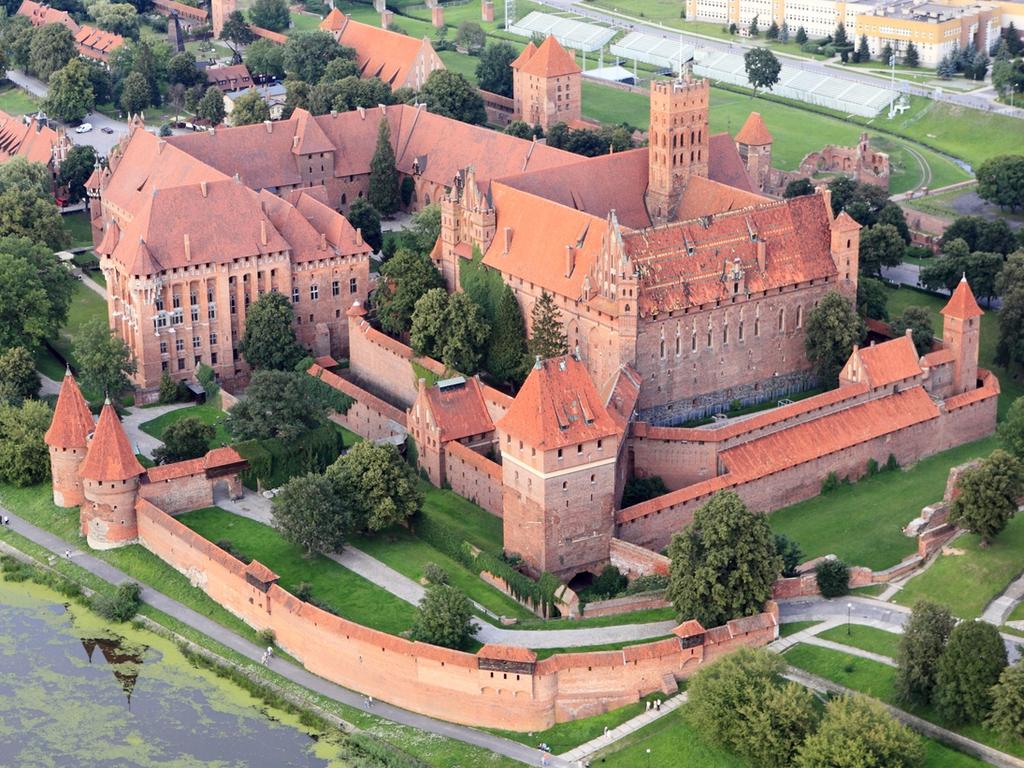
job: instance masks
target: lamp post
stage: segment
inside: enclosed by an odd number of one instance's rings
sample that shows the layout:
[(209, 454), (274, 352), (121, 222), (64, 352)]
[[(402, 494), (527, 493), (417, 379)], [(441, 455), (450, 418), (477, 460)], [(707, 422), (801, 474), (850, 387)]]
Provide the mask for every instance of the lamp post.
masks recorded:
[(852, 602), (847, 604), (848, 613), (847, 632), (848, 636), (852, 635), (851, 634), (851, 626), (852, 606)]
[(652, 749), (648, 748), (646, 750), (646, 760), (647, 768), (650, 768), (651, 750)]

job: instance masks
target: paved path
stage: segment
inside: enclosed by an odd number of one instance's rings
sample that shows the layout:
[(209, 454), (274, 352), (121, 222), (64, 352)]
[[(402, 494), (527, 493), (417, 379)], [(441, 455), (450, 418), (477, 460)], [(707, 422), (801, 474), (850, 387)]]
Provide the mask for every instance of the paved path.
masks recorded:
[(122, 417), (121, 421), (130, 442), (136, 452), (148, 457), (152, 456), (152, 451), (161, 446), (162, 442), (157, 438), (147, 434), (140, 429), (140, 425), (169, 412), (192, 406), (194, 403), (178, 403), (167, 405), (161, 405), (143, 408), (137, 407), (129, 408), (127, 413)]
[[(522, 744), (470, 728), (426, 717), (379, 701), (373, 705), (371, 713), (387, 720), (490, 750), (528, 765), (540, 765), (540, 751)], [(264, 649), (253, 644), (220, 625), (148, 586), (143, 586), (141, 595), (144, 602), (192, 627), (253, 661), (260, 661)], [(356, 708), (365, 709), (365, 696), (325, 680), (284, 660), (276, 659), (271, 664), (276, 673), (304, 687)], [(11, 519), (11, 529), (60, 557), (69, 547), (64, 540), (31, 524), (0, 506)], [(71, 551), (71, 559), (80, 567), (110, 583), (117, 584), (132, 580), (124, 572), (74, 546)], [(559, 758), (551, 757), (547, 763), (554, 768), (570, 768), (569, 764)]]
[(60, 395), (59, 394), (61, 383), (49, 378), (40, 372), (41, 387), (39, 393), (40, 397)]
[(108, 297), (106, 289), (88, 276), (79, 267), (73, 267), (71, 271), (75, 275), (82, 281), (84, 285), (92, 290), (106, 301)]
[[(549, 648), (562, 648), (635, 642), (670, 634), (677, 624), (673, 621), (555, 630), (520, 630), (504, 628), (478, 621), (476, 637), (480, 642), (506, 644), (536, 649)], [(425, 593), (423, 586), (361, 550), (348, 545), (341, 554), (329, 555), (335, 561), (405, 601), (417, 606)], [(271, 524), (270, 501), (256, 494), (248, 493), (240, 500), (219, 499), (215, 501), (222, 509), (267, 525)], [(474, 603), (481, 610), (492, 616), (492, 612)]]
[(1005, 623), (1007, 619), (1018, 603), (1024, 600), (1024, 573), (1016, 581), (1012, 582), (1003, 594), (990, 603), (982, 614), (981, 619), (989, 623), (999, 626)]
[(682, 692), (662, 702), (660, 709), (650, 709), (600, 736), (558, 756), (570, 762), (578, 763), (593, 754), (611, 745), (630, 734), (673, 712), (688, 700), (687, 692)]
[(806, 644), (824, 648), (871, 660), (894, 668), (897, 666), (896, 662), (890, 657), (874, 653), (855, 647), (841, 643), (820, 638), (816, 636), (809, 636), (802, 641)]

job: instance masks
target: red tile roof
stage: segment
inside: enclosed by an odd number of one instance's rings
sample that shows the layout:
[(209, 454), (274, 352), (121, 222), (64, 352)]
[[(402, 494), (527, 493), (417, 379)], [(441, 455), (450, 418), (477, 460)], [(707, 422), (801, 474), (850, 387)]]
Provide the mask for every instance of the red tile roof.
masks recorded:
[(756, 193), (757, 191), (751, 180), (734, 141), (728, 133), (720, 133), (709, 136), (709, 149), (708, 178), (726, 185), (749, 192)]
[(605, 407), (583, 363), (568, 354), (541, 362), (533, 367), (508, 412), (497, 423), (498, 428), (538, 449), (549, 450), (620, 434), (620, 429)]
[(320, 153), (333, 152), (335, 148), (312, 115), (306, 109), (296, 108), (291, 115), (295, 123), (295, 137), (293, 141), (292, 154), (303, 155)]
[(43, 3), (38, 3), (33, 0), (23, 0), (17, 12), (18, 15), (28, 18), (33, 27), (37, 27), (55, 23), (63, 25), (74, 33), (80, 28), (67, 12), (55, 9)]
[(511, 66), (514, 68), (518, 68), (524, 66), (530, 59), (536, 51), (537, 47), (531, 39), (525, 48), (521, 52), (517, 58), (512, 62)]
[(534, 663), (537, 659), (536, 653), (530, 649), (491, 643), (487, 643), (475, 654), (480, 658), (525, 663)]
[(540, 77), (556, 77), (580, 73), (581, 69), (573, 57), (552, 35), (547, 37), (539, 47), (528, 55), (526, 50), (512, 63), (512, 67), (518, 69), (523, 73)]
[(168, 15), (174, 10), (183, 18), (189, 18), (205, 22), (208, 17), (208, 13), (206, 9), (184, 4), (173, 0), (153, 0), (154, 5), (158, 11), (166, 11)]
[(998, 397), (1001, 390), (998, 378), (992, 373), (984, 369), (978, 369), (978, 377), (981, 382), (980, 386), (960, 394), (949, 397), (943, 402), (948, 412), (993, 397)]
[(88, 436), (94, 429), (93, 417), (71, 372), (67, 371), (61, 385), (51, 424), (44, 437), (45, 443), (49, 446), (60, 448), (85, 448), (88, 442)]
[(76, 47), (81, 55), (103, 62), (107, 62), (111, 53), (124, 44), (125, 40), (120, 35), (87, 25), (82, 25), (75, 35)]
[(245, 568), (245, 573), (251, 576), (256, 580), (262, 583), (267, 584), (277, 581), (279, 576), (266, 566), (256, 560), (252, 560)]
[(759, 112), (751, 112), (735, 138), (735, 142), (751, 146), (761, 146), (773, 143), (773, 138)]
[(205, 473), (204, 458), (200, 457), (156, 466), (146, 469), (146, 478), (151, 484)]
[(984, 314), (978, 305), (965, 276), (963, 276), (945, 307), (940, 311), (943, 316), (964, 320), (980, 317)]
[(672, 633), (681, 638), (685, 638), (694, 636), (704, 634), (705, 629), (700, 622), (694, 619), (690, 619), (677, 626)]
[(394, 89), (409, 84), (418, 79), (413, 76), (422, 54), (429, 68), (423, 75), (423, 80), (431, 70), (444, 68), (443, 64), (434, 52), (428, 40), (416, 38), (349, 19), (336, 36), (340, 44), (356, 50), (356, 63), (363, 78), (377, 77)]
[(203, 458), (204, 464), (207, 469), (233, 465), (246, 461), (233, 447), (227, 446), (213, 448)]
[[(688, 180), (675, 213), (675, 219), (681, 221), (719, 214), (769, 203), (772, 199), (737, 186), (731, 186), (705, 177), (695, 176)], [(743, 170), (743, 178), (747, 179), (747, 174)]]
[(872, 389), (881, 388), (900, 381), (921, 375), (923, 371), (919, 363), (919, 357), (909, 334), (888, 341), (861, 348), (855, 348), (841, 374), (841, 378), (853, 381), (863, 381)]
[(283, 45), (287, 42), (287, 38), (284, 34), (276, 32), (250, 24), (249, 28), (252, 33), (258, 37), (262, 38), (279, 45)]
[(332, 8), (326, 17), (320, 22), (319, 29), (323, 31), (339, 31), (350, 21), (346, 15), (336, 8)]
[(954, 362), (956, 358), (954, 351), (948, 348), (935, 350), (926, 354), (922, 358), (924, 365), (928, 367), (933, 367)]
[(217, 85), (223, 92), (247, 88), (253, 85), (252, 76), (244, 63), (224, 66), (212, 67), (205, 69), (207, 80), (210, 84)]
[(604, 400), (609, 413), (623, 432), (631, 420), (639, 398), (641, 383), (641, 377), (635, 369), (628, 365), (622, 365), (613, 376), (609, 385), (605, 387), (605, 395)]
[(34, 116), (26, 119), (9, 115), (0, 110), (0, 164), (15, 156), (23, 157), (30, 162), (38, 162), (49, 166), (53, 158), (54, 148), (62, 141), (59, 133), (37, 121)]
[(461, 377), (462, 383), (450, 379), (444, 387), (440, 383), (424, 390), (431, 416), (440, 433), (440, 439), (442, 443), (474, 435), (487, 433), (494, 431), (494, 425), (486, 407), (479, 382), (474, 376), (467, 379)]
[(106, 482), (129, 479), (144, 474), (145, 470), (138, 461), (114, 409), (108, 400), (102, 410), (89, 446), (87, 455), (80, 467), (79, 473), (81, 477), (90, 480)]

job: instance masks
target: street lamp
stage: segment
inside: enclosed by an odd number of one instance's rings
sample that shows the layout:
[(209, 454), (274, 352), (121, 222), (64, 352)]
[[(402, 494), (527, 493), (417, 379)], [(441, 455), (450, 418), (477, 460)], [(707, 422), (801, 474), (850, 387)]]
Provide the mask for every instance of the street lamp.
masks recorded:
[(650, 763), (651, 749), (647, 747), (646, 752), (646, 758), (647, 768), (650, 768)]
[(852, 603), (848, 603), (847, 606), (848, 612), (847, 635), (850, 636), (851, 634), (851, 625), (852, 607)]

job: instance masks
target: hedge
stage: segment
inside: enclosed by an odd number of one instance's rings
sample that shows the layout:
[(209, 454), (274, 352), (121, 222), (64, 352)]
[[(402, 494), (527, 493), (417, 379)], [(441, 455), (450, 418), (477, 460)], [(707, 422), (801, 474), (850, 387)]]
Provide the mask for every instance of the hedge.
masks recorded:
[(332, 423), (309, 431), (297, 439), (286, 444), (278, 438), (246, 441), (234, 445), (240, 455), (248, 461), (250, 467), (241, 473), (241, 478), (246, 487), (251, 489), (279, 487), (293, 477), (311, 472), (321, 473), (337, 459), (345, 447), (342, 433)]

